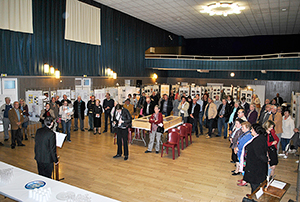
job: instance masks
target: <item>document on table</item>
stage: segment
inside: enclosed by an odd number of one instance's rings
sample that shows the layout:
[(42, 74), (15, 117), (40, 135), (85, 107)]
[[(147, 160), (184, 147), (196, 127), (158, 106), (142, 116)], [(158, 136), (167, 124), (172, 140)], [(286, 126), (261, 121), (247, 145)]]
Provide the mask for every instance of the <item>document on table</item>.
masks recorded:
[(61, 148), (64, 142), (64, 140), (66, 136), (66, 134), (57, 132), (55, 132), (56, 134), (56, 146)]
[(285, 187), (286, 183), (275, 180), (270, 184), (270, 185), (277, 188), (282, 189)]
[(255, 195), (256, 195), (257, 200), (258, 199), (262, 196), (264, 192), (263, 192), (262, 188), (260, 188)]

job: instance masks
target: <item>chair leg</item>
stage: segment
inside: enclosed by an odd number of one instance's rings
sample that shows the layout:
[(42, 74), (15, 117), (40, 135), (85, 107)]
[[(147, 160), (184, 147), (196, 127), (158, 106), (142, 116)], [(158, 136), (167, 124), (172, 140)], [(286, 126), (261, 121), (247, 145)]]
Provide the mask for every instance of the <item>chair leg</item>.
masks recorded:
[(178, 152), (178, 156), (180, 156), (180, 147), (181, 146), (177, 145)]
[(190, 144), (192, 144), (192, 135), (190, 135)]
[(163, 150), (164, 146), (162, 146), (161, 153), (161, 158), (163, 155)]
[(181, 138), (181, 145), (183, 151), (184, 149), (184, 145), (183, 138)]
[(186, 147), (188, 147), (188, 136), (186, 136), (185, 139)]
[(166, 152), (168, 155), (168, 148), (170, 147), (166, 147)]
[(172, 149), (173, 160), (175, 160), (175, 146), (173, 146)]

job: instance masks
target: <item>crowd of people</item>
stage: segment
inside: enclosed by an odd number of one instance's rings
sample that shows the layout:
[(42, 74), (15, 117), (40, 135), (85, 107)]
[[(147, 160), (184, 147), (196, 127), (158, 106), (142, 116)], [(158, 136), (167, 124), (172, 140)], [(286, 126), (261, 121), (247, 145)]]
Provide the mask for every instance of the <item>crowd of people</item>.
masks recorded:
[[(132, 119), (150, 115), (149, 121), (151, 125), (148, 148), (144, 153), (151, 153), (156, 139), (155, 151), (159, 154), (162, 132), (157, 129), (163, 126), (163, 117), (172, 115), (182, 117), (182, 121), (193, 125), (192, 132), (198, 137), (203, 134), (203, 127), (208, 128), (207, 139), (212, 138), (217, 130), (216, 137), (229, 138), (231, 151), (231, 162), (235, 164), (235, 168), (232, 172), (232, 176), (243, 174), (243, 179), (238, 181), (238, 186), (246, 186), (249, 182), (253, 191), (265, 180), (268, 173), (273, 178), (278, 160), (278, 156), (288, 157), (288, 145), (294, 133), (300, 131), (295, 128), (294, 121), (287, 110), (283, 112), (282, 107), (283, 100), (278, 94), (271, 102), (267, 99), (262, 107), (257, 95), (253, 95), (251, 104), (246, 102), (246, 98), (242, 96), (241, 101), (234, 101), (231, 95), (226, 95), (223, 91), (213, 99), (206, 93), (201, 97), (198, 93), (193, 99), (189, 96), (173, 92), (169, 95), (165, 94), (161, 97), (154, 92), (149, 96), (142, 93), (138, 101), (135, 94), (129, 94), (123, 105), (115, 103), (108, 92), (102, 104), (93, 95), (86, 105), (80, 96), (72, 103), (65, 94), (60, 101), (58, 96), (52, 98), (50, 102), (46, 104), (40, 115), (40, 123), (47, 128), (48, 134), (50, 128), (54, 131), (58, 131), (61, 123), (63, 133), (67, 134), (66, 141), (71, 142), (71, 121), (74, 117), (74, 131), (85, 131), (84, 120), (87, 115), (89, 127), (88, 131), (93, 131), (94, 135), (101, 134), (101, 123), (102, 113), (104, 113), (104, 134), (109, 128), (111, 133), (116, 133), (118, 146), (117, 153), (114, 158), (121, 157), (124, 153), (124, 160), (128, 160), (128, 130), (131, 126)], [(28, 107), (23, 99), (12, 104), (10, 98), (6, 97), (5, 102), (0, 109), (0, 117), (3, 122), (4, 132), (4, 142), (9, 140), (8, 129), (11, 124), (11, 147), (13, 150), (16, 146), (25, 146), (22, 142), (24, 133), (24, 140), (29, 139), (27, 130), (29, 119)], [(278, 154), (281, 142), (282, 153)], [(57, 158), (52, 161), (58, 163)], [(87, 114), (85, 113), (87, 107)]]

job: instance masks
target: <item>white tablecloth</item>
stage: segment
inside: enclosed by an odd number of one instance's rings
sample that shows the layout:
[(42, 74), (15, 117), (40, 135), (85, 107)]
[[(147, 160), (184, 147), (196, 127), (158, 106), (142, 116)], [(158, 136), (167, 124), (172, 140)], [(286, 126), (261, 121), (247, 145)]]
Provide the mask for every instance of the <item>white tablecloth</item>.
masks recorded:
[(31, 202), (34, 200), (29, 197), (29, 190), (24, 187), (29, 182), (37, 180), (41, 180), (47, 183), (43, 188), (51, 188), (52, 193), (50, 199), (47, 201), (52, 202), (58, 201), (63, 202), (55, 198), (57, 194), (65, 191), (71, 191), (77, 194), (85, 195), (86, 193), (90, 197), (92, 202), (97, 202), (101, 201), (106, 202), (114, 202), (118, 200), (116, 200), (82, 189), (69, 185), (59, 181), (53, 180), (25, 170), (18, 168), (0, 161), (0, 169), (13, 168), (13, 176), (10, 183), (5, 184), (0, 181), (0, 194), (17, 201)]

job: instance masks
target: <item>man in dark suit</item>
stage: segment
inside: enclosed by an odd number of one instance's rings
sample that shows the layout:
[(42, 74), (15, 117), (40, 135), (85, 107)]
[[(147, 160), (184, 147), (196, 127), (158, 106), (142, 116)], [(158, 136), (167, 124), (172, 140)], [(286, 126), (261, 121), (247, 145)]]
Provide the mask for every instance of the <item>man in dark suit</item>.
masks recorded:
[(150, 95), (151, 101), (152, 102), (154, 103), (154, 106), (157, 105), (158, 105), (159, 100), (158, 96), (155, 91), (153, 91), (151, 97)]
[(263, 112), (261, 112), (261, 114), (258, 121), (259, 121), (259, 124), (263, 125), (269, 118), (269, 117), (271, 114), (271, 105), (269, 104), (268, 103), (265, 107), (265, 111)]
[(284, 98), (280, 97), (279, 93), (277, 93), (275, 98), (273, 98), (277, 101), (276, 102), (280, 107), (283, 103), (283, 99)]
[(173, 108), (173, 104), (171, 100), (167, 98), (169, 97), (165, 94), (163, 96), (163, 99), (160, 104), (160, 110), (162, 114), (166, 116), (170, 116), (171, 112)]
[(224, 100), (223, 98), (222, 103), (219, 107), (217, 112), (218, 122), (218, 137), (222, 135), (221, 134), (223, 126), (224, 126), (224, 130), (223, 135), (225, 140), (227, 137), (227, 131), (229, 118), (231, 110), (231, 108), (229, 104), (227, 102), (225, 98)]
[(245, 112), (248, 112), (250, 105), (246, 102), (246, 98), (244, 97), (242, 97), (241, 100), (241, 106), (244, 108)]
[(77, 131), (78, 129), (78, 118), (80, 122), (80, 127), (81, 131), (84, 131), (84, 112), (86, 108), (85, 106), (85, 102), (81, 99), (81, 96), (78, 96), (77, 100), (75, 101), (73, 105), (74, 111), (74, 119), (75, 117), (74, 123), (75, 127), (74, 131)]
[(197, 103), (197, 99), (195, 98), (193, 98), (193, 102), (190, 106), (188, 110), (189, 118), (190, 122), (193, 126), (192, 132), (195, 132), (196, 137), (199, 137), (198, 130), (198, 124), (197, 124), (199, 120), (200, 105)]
[(143, 111), (143, 115), (145, 116), (152, 115), (154, 112), (154, 106), (153, 102), (151, 102), (150, 98), (146, 98), (146, 101), (144, 105)]
[(8, 112), (8, 116), (11, 126), (11, 148), (14, 149), (16, 145), (16, 140), (19, 147), (20, 146), (24, 146), (26, 145), (22, 144), (22, 134), (21, 130), (22, 128), (22, 124), (24, 120), (23, 114), (22, 110), (19, 109), (19, 102), (17, 101), (16, 100), (13, 104), (13, 108), (11, 108)]
[(106, 99), (103, 100), (103, 106), (105, 118), (105, 128), (103, 132), (103, 133), (107, 132), (108, 128), (108, 119), (110, 122), (110, 129), (112, 134), (111, 114), (111, 111), (114, 106), (114, 100), (110, 98), (110, 93), (106, 93)]
[(58, 160), (56, 150), (56, 135), (51, 129), (53, 125), (53, 118), (51, 117), (47, 117), (44, 122), (45, 126), (41, 128), (38, 129), (35, 136), (35, 159), (37, 162), (38, 171), (39, 175), (45, 176), (46, 177), (51, 178), (51, 177), (53, 170), (53, 163), (58, 164)]

